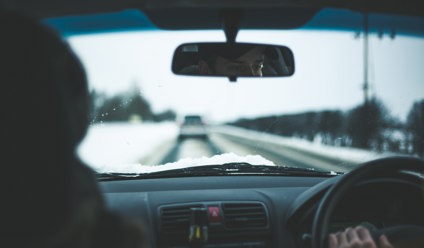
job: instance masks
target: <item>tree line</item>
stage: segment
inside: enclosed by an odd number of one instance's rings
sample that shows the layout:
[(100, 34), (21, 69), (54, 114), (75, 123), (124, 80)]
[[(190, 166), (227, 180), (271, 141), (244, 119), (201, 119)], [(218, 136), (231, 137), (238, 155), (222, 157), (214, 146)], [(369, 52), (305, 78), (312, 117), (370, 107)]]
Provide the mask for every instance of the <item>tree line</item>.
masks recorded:
[[(389, 151), (415, 154), (424, 157), (424, 99), (416, 102), (412, 106), (404, 123), (391, 116), (382, 102), (374, 98), (347, 111), (333, 110), (311, 111), (300, 113), (268, 116), (246, 119), (240, 119), (229, 124), (245, 128), (279, 135), (287, 137), (297, 137), (311, 141), (317, 141), (327, 145), (363, 148), (378, 151)], [(92, 123), (133, 121), (153, 122), (170, 121), (175, 121), (176, 113), (172, 110), (168, 110), (158, 113), (153, 112), (149, 103), (143, 96), (138, 87), (114, 96), (110, 96), (93, 90), (90, 92), (91, 102), (90, 118)]]
[(138, 89), (133, 89), (114, 96), (107, 96), (106, 94), (98, 92), (93, 89), (90, 93), (91, 102), (90, 113), (90, 119), (92, 123), (115, 122), (137, 121), (150, 122), (173, 121), (176, 119), (176, 114), (173, 110), (168, 110), (158, 113), (153, 112), (149, 103), (142, 95)]
[(382, 102), (375, 98), (365, 103), (357, 106), (347, 111), (334, 110), (312, 111), (294, 114), (269, 116), (247, 119), (240, 119), (229, 124), (245, 128), (279, 135), (289, 137), (297, 137), (311, 141), (318, 141), (327, 145), (352, 147), (370, 149), (376, 151), (388, 151), (399, 152), (424, 156), (424, 100), (418, 101), (414, 103), (409, 112), (406, 123), (404, 123), (391, 116)]

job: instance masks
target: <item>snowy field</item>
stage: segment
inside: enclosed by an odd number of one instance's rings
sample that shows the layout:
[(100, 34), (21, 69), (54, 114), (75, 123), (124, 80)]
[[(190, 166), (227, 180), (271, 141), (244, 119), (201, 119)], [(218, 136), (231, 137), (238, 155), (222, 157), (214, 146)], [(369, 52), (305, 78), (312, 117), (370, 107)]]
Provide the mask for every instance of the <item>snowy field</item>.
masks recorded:
[[(142, 165), (140, 161), (147, 156), (159, 149), (165, 144), (174, 141), (178, 134), (178, 127), (176, 123), (169, 122), (158, 124), (126, 123), (102, 124), (92, 125), (89, 130), (87, 135), (81, 144), (78, 150), (78, 154), (82, 160), (98, 172), (110, 172), (147, 173), (166, 169), (183, 168), (197, 165), (218, 164), (228, 162), (248, 162), (254, 164), (260, 164), (273, 165), (273, 162), (255, 154), (244, 156), (239, 156), (233, 153), (226, 153), (208, 158), (204, 157), (195, 159), (188, 158), (184, 158), (174, 163), (158, 166), (152, 166)], [(318, 143), (314, 143), (295, 138), (287, 138), (234, 127), (223, 126), (225, 127), (215, 127), (213, 130), (220, 133), (271, 143), (282, 145), (309, 152), (354, 163), (360, 163), (368, 160), (394, 154), (381, 154), (358, 149), (325, 146)]]

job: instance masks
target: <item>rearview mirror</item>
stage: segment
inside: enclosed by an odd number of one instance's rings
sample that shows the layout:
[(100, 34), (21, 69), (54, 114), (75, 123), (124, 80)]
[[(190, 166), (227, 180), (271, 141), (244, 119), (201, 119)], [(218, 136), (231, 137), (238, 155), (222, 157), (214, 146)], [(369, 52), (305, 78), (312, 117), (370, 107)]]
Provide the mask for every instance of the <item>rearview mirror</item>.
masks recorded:
[(294, 59), (292, 51), (288, 47), (282, 46), (247, 43), (187, 43), (181, 45), (175, 50), (172, 63), (172, 69), (173, 73), (180, 75), (215, 76), (224, 76), (229, 77), (232, 82), (238, 77), (281, 77), (294, 75)]

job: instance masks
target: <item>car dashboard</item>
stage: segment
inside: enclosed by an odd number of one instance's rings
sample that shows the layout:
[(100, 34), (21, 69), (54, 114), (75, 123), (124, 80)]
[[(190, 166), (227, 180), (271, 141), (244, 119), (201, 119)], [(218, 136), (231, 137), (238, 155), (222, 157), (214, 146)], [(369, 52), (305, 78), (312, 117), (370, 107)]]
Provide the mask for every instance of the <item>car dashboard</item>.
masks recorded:
[[(100, 182), (101, 189), (110, 208), (145, 224), (152, 247), (310, 247), (312, 222), (319, 203), (328, 188), (342, 176), (324, 177), (314, 177), (249, 175), (247, 176), (218, 176), (125, 180)], [(336, 206), (330, 227), (331, 231), (342, 230), (348, 226), (361, 224), (373, 229), (405, 224), (424, 225), (424, 216), (421, 210), (424, 209), (423, 193), (420, 187), (420, 179), (407, 174), (404, 178), (385, 178), (367, 181), (359, 185)], [(204, 212), (206, 219), (194, 222), (193, 212), (200, 209)], [(200, 228), (193, 234), (190, 228), (197, 223)], [(197, 235), (198, 242), (193, 242), (192, 235)]]

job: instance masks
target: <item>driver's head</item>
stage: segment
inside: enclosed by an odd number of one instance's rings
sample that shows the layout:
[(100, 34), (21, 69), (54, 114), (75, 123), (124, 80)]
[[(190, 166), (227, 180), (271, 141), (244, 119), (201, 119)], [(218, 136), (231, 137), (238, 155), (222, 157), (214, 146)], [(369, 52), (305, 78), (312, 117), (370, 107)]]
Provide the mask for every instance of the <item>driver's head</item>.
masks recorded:
[(259, 46), (247, 44), (239, 45), (230, 45), (224, 44), (220, 45), (212, 44), (204, 44), (199, 47), (199, 68), (200, 74), (208, 74), (230, 76), (262, 76), (262, 71), (264, 60), (264, 48)]

